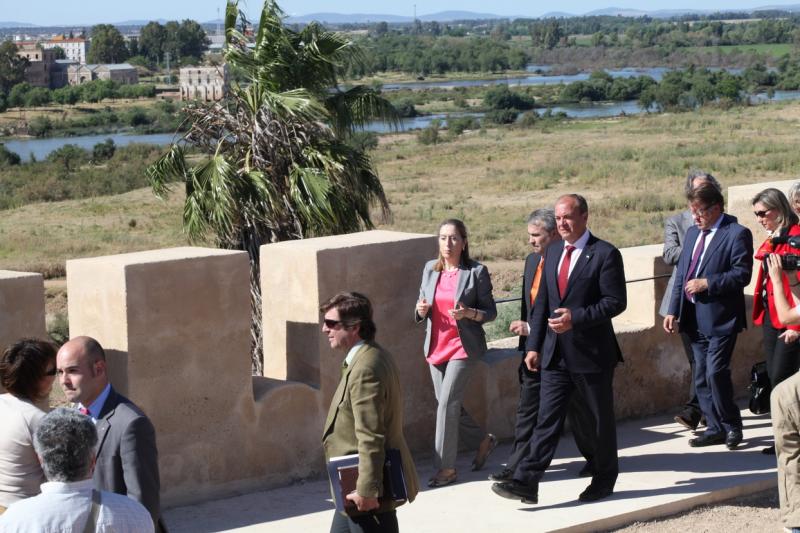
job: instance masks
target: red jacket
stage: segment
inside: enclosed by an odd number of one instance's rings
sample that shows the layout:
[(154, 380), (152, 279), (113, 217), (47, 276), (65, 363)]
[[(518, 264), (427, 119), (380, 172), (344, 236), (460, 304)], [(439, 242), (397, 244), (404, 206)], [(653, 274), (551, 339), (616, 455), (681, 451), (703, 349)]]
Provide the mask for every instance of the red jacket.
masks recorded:
[[(755, 255), (755, 259), (761, 262), (755, 289), (753, 307), (753, 322), (757, 325), (762, 325), (765, 312), (761, 295), (765, 278), (767, 298), (772, 326), (776, 329), (788, 329), (800, 331), (800, 325), (790, 326), (783, 325), (779, 322), (774, 300), (774, 288), (768, 273), (764, 273), (763, 260), (767, 253), (776, 253), (780, 255), (798, 253), (800, 250), (795, 249), (786, 244), (780, 244), (774, 247), (769, 237), (760, 247)], [(783, 282), (783, 291), (792, 307), (797, 305), (792, 296), (787, 275), (782, 274)], [(800, 225), (791, 225), (787, 235), (795, 236), (800, 235)]]

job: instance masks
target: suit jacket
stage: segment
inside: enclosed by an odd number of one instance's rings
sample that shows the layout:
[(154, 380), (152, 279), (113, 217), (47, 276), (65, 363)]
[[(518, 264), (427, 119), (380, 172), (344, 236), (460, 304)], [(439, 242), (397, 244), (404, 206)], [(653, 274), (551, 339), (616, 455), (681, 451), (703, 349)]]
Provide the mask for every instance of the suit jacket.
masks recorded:
[(685, 281), (692, 258), (695, 243), (700, 235), (700, 231), (695, 225), (687, 231), (684, 245), (677, 267), (669, 313), (679, 318), (680, 331), (697, 331), (707, 336), (721, 336), (736, 333), (746, 328), (744, 289), (750, 282), (753, 264), (753, 239), (750, 230), (736, 222), (735, 218), (723, 213), (720, 225), (708, 246), (694, 277), (708, 279), (708, 290), (695, 295), (694, 313), (696, 320), (680, 320), (688, 304), (687, 299), (683, 296)]
[[(536, 270), (542, 258), (540, 254), (533, 252), (526, 257), (523, 275), (523, 279), (521, 301), (520, 320), (529, 322), (532, 309), (530, 303), (530, 294)], [(527, 339), (527, 336), (520, 335), (518, 349), (524, 353)]]
[[(694, 219), (689, 209), (668, 218), (665, 222), (663, 251), (662, 256), (666, 264), (675, 267), (680, 259), (682, 248), (687, 230), (691, 227), (695, 226)], [(672, 295), (675, 279), (675, 268), (673, 270), (664, 293), (659, 311), (659, 313), (662, 317), (669, 314), (669, 307)]]
[[(529, 324), (531, 333), (527, 341), (526, 350), (540, 352), (542, 368), (550, 367), (557, 348), (569, 371), (579, 373), (596, 373), (612, 368), (623, 358), (613, 329), (611, 319), (625, 310), (627, 304), (624, 268), (621, 253), (614, 246), (590, 234), (588, 242), (579, 257), (571, 259), (576, 262), (569, 277), (564, 299), (560, 297), (557, 283), (558, 265), (564, 246), (564, 241), (556, 241), (549, 246), (546, 253), (542, 280)], [(559, 335), (547, 326), (547, 320), (558, 307), (570, 308), (572, 316), (572, 329)]]
[[(353, 362), (344, 372), (332, 399), (324, 428), (322, 440), (326, 461), (333, 457), (359, 453), (359, 472), (356, 491), (360, 495), (366, 497), (377, 497), (383, 494), (383, 467), (386, 448), (398, 448), (401, 454), (409, 501), (413, 501), (418, 491), (418, 482), (414, 462), (403, 434), (403, 399), (398, 370), (392, 356), (376, 343), (367, 341), (358, 351)], [(392, 502), (382, 505), (382, 510), (394, 509)]]
[[(496, 306), (492, 294), (492, 286), (488, 270), (485, 266), (472, 260), (469, 265), (463, 265), (459, 267), (459, 278), (454, 303), (460, 301), (465, 307), (474, 308), (482, 311), (486, 314), (482, 323), (467, 319), (456, 321), (461, 342), (468, 357), (482, 357), (488, 349), (482, 324), (494, 320), (497, 314)], [(436, 288), (440, 273), (434, 270), (435, 260), (430, 260), (424, 267), (420, 289), (419, 299), (424, 298), (432, 304), (434, 300)], [(414, 311), (415, 322), (426, 320), (426, 338), (424, 344), (424, 354), (427, 358), (429, 353), (431, 336), (431, 324), (430, 311), (427, 317), (421, 317)]]
[(98, 436), (97, 458), (93, 477), (96, 488), (128, 496), (142, 504), (150, 512), (157, 532), (164, 525), (160, 523), (160, 487), (155, 430), (152, 424), (145, 414), (127, 398), (117, 393), (112, 387), (110, 393), (103, 406), (96, 424)]

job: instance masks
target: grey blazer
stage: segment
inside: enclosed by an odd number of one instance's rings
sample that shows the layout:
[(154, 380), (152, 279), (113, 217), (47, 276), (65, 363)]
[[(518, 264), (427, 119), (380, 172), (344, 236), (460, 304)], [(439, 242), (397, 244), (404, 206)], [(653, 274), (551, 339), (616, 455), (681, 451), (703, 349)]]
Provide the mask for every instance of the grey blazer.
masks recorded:
[(160, 486), (155, 431), (151, 422), (139, 408), (125, 397), (117, 393), (112, 387), (110, 393), (103, 406), (96, 424), (98, 436), (97, 458), (93, 477), (96, 488), (128, 496), (142, 504), (152, 516), (156, 531), (166, 531), (160, 519)]
[[(676, 266), (680, 257), (685, 237), (686, 231), (695, 224), (689, 209), (668, 218), (665, 222), (664, 237), (663, 258), (666, 264)], [(670, 300), (673, 290), (676, 273), (674, 267), (664, 294), (659, 311), (659, 314), (663, 317), (668, 314), (670, 304)]]
[[(478, 309), (486, 314), (483, 322), (478, 322), (465, 318), (457, 322), (459, 336), (467, 356), (471, 358), (481, 358), (485, 353), (487, 348), (484, 330), (482, 324), (494, 320), (497, 314), (496, 306), (492, 294), (492, 286), (488, 270), (484, 265), (472, 260), (468, 265), (459, 266), (459, 278), (454, 302), (460, 301), (466, 307)], [(424, 298), (433, 304), (439, 273), (433, 268), (437, 261), (432, 259), (424, 267), (418, 300)], [(431, 338), (431, 324), (430, 311), (427, 317), (420, 317), (415, 310), (414, 315), (416, 323), (426, 322), (426, 336), (424, 344), (424, 356), (428, 356)]]

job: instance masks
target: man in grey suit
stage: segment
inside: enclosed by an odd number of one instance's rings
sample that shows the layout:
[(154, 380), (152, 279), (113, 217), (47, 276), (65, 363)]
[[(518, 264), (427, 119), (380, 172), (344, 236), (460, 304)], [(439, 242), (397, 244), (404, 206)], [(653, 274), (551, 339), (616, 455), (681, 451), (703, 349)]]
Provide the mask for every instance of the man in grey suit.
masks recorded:
[(64, 344), (57, 353), (57, 374), (67, 400), (75, 403), (81, 412), (91, 417), (96, 425), (99, 439), (93, 480), (97, 489), (126, 495), (141, 503), (150, 513), (157, 531), (165, 531), (160, 515), (160, 488), (155, 430), (147, 416), (132, 402), (115, 391), (108, 379), (105, 352), (97, 341), (89, 337), (77, 337)]
[[(680, 257), (686, 232), (691, 227), (695, 225), (694, 218), (688, 209), (666, 219), (664, 233), (663, 259), (666, 264), (675, 267)], [(701, 422), (702, 415), (694, 384), (694, 360), (691, 347), (691, 342), (686, 332), (681, 332), (680, 336), (690, 369), (690, 383), (689, 400), (674, 418), (675, 421), (690, 430), (695, 431)], [(690, 171), (685, 181), (684, 190), (686, 196), (691, 190), (704, 183), (709, 183), (721, 192), (721, 186), (714, 176), (701, 170), (695, 169)], [(669, 307), (675, 279), (675, 269), (674, 267), (662, 300), (659, 313), (662, 317), (666, 317), (669, 312)]]

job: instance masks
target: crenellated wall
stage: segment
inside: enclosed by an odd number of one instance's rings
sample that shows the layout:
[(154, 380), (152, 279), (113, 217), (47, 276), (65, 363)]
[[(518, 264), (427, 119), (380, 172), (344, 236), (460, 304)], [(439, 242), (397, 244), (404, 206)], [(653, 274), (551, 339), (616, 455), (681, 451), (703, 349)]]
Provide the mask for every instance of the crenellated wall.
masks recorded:
[[(45, 301), (43, 277), (39, 274), (15, 272), (0, 270), (0, 352), (17, 340), (24, 337), (41, 338), (46, 338), (45, 311)], [(0, 384), (0, 393), (5, 391)]]
[[(197, 248), (179, 248), (67, 261), (70, 335), (92, 335), (107, 349), (112, 383), (149, 413), (157, 430), (164, 504), (170, 506), (254, 489), (275, 486), (321, 474), (323, 467), (320, 441), (323, 421), (339, 375), (342, 355), (333, 352), (320, 332), (318, 306), (339, 290), (355, 290), (366, 293), (374, 303), (379, 342), (396, 355), (405, 394), (405, 430), (413, 450), (422, 458), (431, 452), (434, 428), (434, 399), (428, 369), (422, 355), (423, 326), (414, 323), (412, 314), (423, 263), (436, 254), (434, 236), (381, 231), (272, 244), (262, 247), (261, 273), (265, 364), (264, 376), (250, 376), (248, 262), (244, 252)], [(622, 249), (628, 283), (628, 310), (614, 321), (625, 358), (615, 377), (615, 406), (618, 417), (632, 418), (661, 412), (668, 416), (687, 398), (689, 370), (678, 336), (664, 334), (657, 310), (667, 279), (643, 279), (671, 272), (661, 260), (661, 245)], [(516, 338), (495, 343), (469, 385), (466, 406), (488, 429), (505, 438), (512, 434), (518, 392)], [(41, 276), (0, 271), (0, 341), (6, 344), (21, 336), (44, 336), (44, 297)], [(761, 359), (760, 330), (751, 328), (740, 337), (732, 366), (736, 389), (744, 395), (750, 364)], [(728, 189), (730, 211), (752, 228), (750, 197), (769, 184), (787, 190), (789, 181)], [(753, 231), (759, 243), (763, 234)]]

